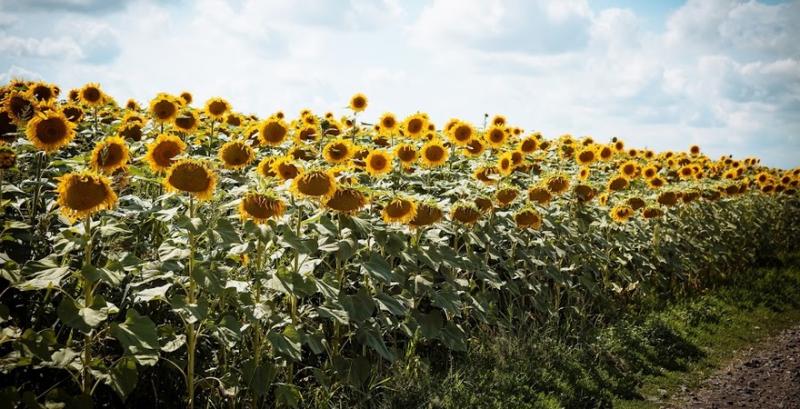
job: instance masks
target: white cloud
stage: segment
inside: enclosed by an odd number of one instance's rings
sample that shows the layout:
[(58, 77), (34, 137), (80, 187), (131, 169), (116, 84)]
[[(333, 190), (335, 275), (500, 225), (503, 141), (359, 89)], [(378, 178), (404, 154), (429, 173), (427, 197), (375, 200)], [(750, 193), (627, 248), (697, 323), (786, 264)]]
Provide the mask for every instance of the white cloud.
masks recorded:
[(55, 38), (44, 37), (40, 39), (36, 38), (27, 38), (5, 35), (0, 35), (0, 53), (17, 57), (28, 57), (49, 58), (73, 60), (81, 58), (83, 53), (79, 45), (72, 39), (67, 37)]

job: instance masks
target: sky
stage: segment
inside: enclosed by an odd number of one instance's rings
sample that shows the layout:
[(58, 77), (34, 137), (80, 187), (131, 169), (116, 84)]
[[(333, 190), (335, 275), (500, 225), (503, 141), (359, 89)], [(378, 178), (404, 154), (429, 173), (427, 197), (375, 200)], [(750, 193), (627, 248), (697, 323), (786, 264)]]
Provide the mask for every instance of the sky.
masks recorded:
[(46, 80), (67, 89), (95, 81), (122, 104), (130, 97), (145, 103), (159, 92), (191, 91), (199, 103), (214, 95), (228, 99), (236, 111), (265, 116), (281, 109), (292, 117), (304, 108), (345, 114), (349, 96), (362, 91), (369, 97), (369, 109), (359, 118), (369, 122), (388, 110), (402, 116), (424, 110), (440, 125), (453, 116), (481, 126), (485, 113), (507, 115), (509, 123), (551, 138), (567, 133), (605, 141), (616, 135), (632, 146), (660, 150), (683, 150), (696, 143), (709, 155), (759, 156), (766, 165), (787, 168), (800, 164), (800, 1), (757, 0), (443, 0), (419, 1), (383, 0), (198, 0), (194, 1), (140, 0), (0, 0), (0, 81), (18, 77)]

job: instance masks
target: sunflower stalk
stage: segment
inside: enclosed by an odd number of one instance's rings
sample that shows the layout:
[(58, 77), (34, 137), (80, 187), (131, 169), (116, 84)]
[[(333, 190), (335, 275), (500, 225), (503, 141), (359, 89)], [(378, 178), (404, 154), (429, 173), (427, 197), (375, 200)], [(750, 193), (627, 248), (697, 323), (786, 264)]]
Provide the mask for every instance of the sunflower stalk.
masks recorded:
[[(92, 357), (91, 353), (92, 343), (92, 331), (90, 330), (84, 337), (82, 368), (82, 392), (87, 395), (91, 393), (92, 384), (91, 365)], [(84, 220), (84, 256), (82, 268), (84, 271), (91, 266), (92, 252), (91, 217), (87, 216)], [(84, 291), (84, 308), (91, 308), (93, 301), (93, 287), (90, 281), (82, 273), (81, 278), (81, 284)]]
[[(190, 323), (187, 319), (186, 324), (187, 339), (186, 343), (187, 347), (187, 363), (186, 378), (188, 397), (187, 408), (194, 409), (195, 385), (195, 362), (197, 335), (194, 323)], [(194, 277), (194, 268), (195, 246), (196, 245), (194, 233), (190, 230), (188, 234), (190, 253), (187, 267), (189, 284), (187, 298), (188, 304), (192, 305), (196, 303), (196, 283)], [(189, 211), (190, 219), (193, 219), (195, 215), (195, 208), (194, 197), (190, 195), (190, 202)]]
[[(35, 182), (33, 196), (30, 207), (31, 207), (30, 214), (30, 224), (35, 233), (35, 223), (38, 209), (38, 205), (41, 187), (41, 180), (43, 163), (43, 159), (47, 153), (41, 152), (36, 152), (36, 158), (34, 167), (35, 171)], [(32, 233), (32, 241), (34, 236)]]

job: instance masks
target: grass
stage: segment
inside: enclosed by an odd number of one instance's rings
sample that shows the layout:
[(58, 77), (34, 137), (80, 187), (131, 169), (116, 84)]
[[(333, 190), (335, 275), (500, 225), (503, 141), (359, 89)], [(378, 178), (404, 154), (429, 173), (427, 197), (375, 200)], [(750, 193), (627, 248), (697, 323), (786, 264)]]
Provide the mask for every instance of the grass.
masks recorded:
[(692, 388), (735, 355), (737, 351), (800, 321), (800, 259), (793, 258), (778, 266), (758, 268), (708, 292), (673, 303), (664, 308), (629, 314), (608, 325), (568, 337), (557, 336), (554, 329), (539, 328), (509, 333), (485, 333), (475, 339), (465, 354), (453, 354), (432, 347), (413, 362), (407, 362), (394, 378), (387, 407), (428, 408), (459, 408), (472, 407), (495, 408), (582, 408), (586, 407), (655, 408), (686, 387)]

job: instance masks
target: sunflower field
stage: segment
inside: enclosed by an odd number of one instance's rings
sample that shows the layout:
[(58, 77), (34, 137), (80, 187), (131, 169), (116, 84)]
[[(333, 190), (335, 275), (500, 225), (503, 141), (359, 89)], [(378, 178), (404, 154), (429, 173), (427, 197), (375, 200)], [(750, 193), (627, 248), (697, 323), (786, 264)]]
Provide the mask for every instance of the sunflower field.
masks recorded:
[(565, 135), (549, 139), (511, 125), (504, 116), (485, 117), (479, 125), (455, 118), (439, 127), (420, 111), (403, 118), (386, 112), (373, 124), (358, 119), (369, 105), (366, 95), (355, 94), (344, 117), (302, 110), (295, 119), (280, 111), (265, 117), (237, 113), (225, 99), (215, 97), (197, 105), (189, 93), (156, 95), (146, 106), (131, 100), (121, 106), (93, 82), (62, 96), (57, 85), (14, 79), (0, 89), (0, 329), (0, 393), (3, 401), (34, 407), (218, 407), (380, 407), (390, 400), (392, 376), (428, 366), (421, 350), (448, 356), (467, 350), (476, 331), (550, 326), (563, 335), (602, 324), (609, 316), (649, 299), (700, 291), (724, 280), (731, 272), (766, 257), (798, 250), (800, 168), (786, 170), (764, 167), (757, 158), (708, 158), (697, 145), (684, 152), (660, 152), (630, 147), (616, 137), (607, 143)]

